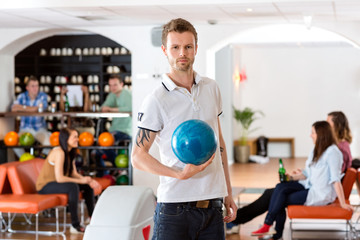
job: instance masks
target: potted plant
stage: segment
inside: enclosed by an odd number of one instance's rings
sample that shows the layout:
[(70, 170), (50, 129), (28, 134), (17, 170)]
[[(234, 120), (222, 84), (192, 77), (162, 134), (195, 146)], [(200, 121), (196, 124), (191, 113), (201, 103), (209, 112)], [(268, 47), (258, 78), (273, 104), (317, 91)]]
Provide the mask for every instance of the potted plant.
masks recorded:
[(247, 107), (243, 110), (237, 109), (233, 106), (234, 112), (234, 116), (235, 120), (241, 124), (242, 128), (241, 136), (240, 137), (238, 146), (234, 146), (234, 151), (235, 161), (237, 162), (244, 163), (248, 162), (248, 161), (250, 154), (250, 148), (247, 143), (249, 134), (258, 129), (250, 129), (251, 126), (253, 122), (257, 119), (259, 115), (264, 116), (263, 112), (256, 110), (250, 109), (252, 108)]

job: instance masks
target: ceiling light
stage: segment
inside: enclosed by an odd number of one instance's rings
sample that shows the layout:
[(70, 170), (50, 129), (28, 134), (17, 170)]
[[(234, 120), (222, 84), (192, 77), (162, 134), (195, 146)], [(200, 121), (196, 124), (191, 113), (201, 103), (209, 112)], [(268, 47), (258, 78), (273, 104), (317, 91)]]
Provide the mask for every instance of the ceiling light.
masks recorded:
[(210, 25), (214, 25), (218, 23), (218, 21), (214, 19), (210, 19), (207, 21)]
[(252, 12), (254, 10), (251, 8), (247, 8), (246, 11), (248, 12)]

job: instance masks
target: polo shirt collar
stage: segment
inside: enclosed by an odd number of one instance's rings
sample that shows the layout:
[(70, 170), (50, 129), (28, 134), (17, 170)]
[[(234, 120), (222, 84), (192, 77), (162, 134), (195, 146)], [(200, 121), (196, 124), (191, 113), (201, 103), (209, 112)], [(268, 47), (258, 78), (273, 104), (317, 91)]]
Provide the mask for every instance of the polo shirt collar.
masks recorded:
[[(169, 77), (165, 72), (162, 77), (162, 84), (167, 91), (172, 91), (178, 87)], [(195, 79), (195, 85), (197, 85), (202, 79), (202, 77), (194, 71)]]

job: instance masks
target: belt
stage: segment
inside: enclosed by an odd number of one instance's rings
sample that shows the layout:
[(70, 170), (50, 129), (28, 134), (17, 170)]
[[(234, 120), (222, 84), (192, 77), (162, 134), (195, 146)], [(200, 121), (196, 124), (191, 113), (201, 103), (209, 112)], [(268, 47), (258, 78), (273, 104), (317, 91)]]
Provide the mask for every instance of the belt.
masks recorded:
[(187, 202), (182, 203), (184, 204), (192, 207), (201, 208), (222, 208), (222, 206), (223, 200), (221, 198), (216, 198), (218, 199), (203, 200), (199, 201)]

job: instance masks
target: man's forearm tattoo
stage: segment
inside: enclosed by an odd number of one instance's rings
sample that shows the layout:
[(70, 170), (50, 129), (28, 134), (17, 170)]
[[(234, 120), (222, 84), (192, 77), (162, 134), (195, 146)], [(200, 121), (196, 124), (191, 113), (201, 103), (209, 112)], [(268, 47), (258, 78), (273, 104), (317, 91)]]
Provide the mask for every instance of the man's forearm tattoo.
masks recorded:
[[(224, 151), (224, 148), (220, 146), (220, 151), (221, 157)], [(224, 167), (224, 164), (222, 160), (221, 162)]]
[(137, 134), (136, 143), (138, 147), (142, 147), (140, 145), (141, 143), (143, 147), (144, 145), (144, 141), (145, 139), (148, 143), (150, 140), (150, 130), (144, 129), (139, 129), (138, 133)]
[(224, 148), (222, 147), (220, 147), (220, 150), (221, 156), (224, 150)]

